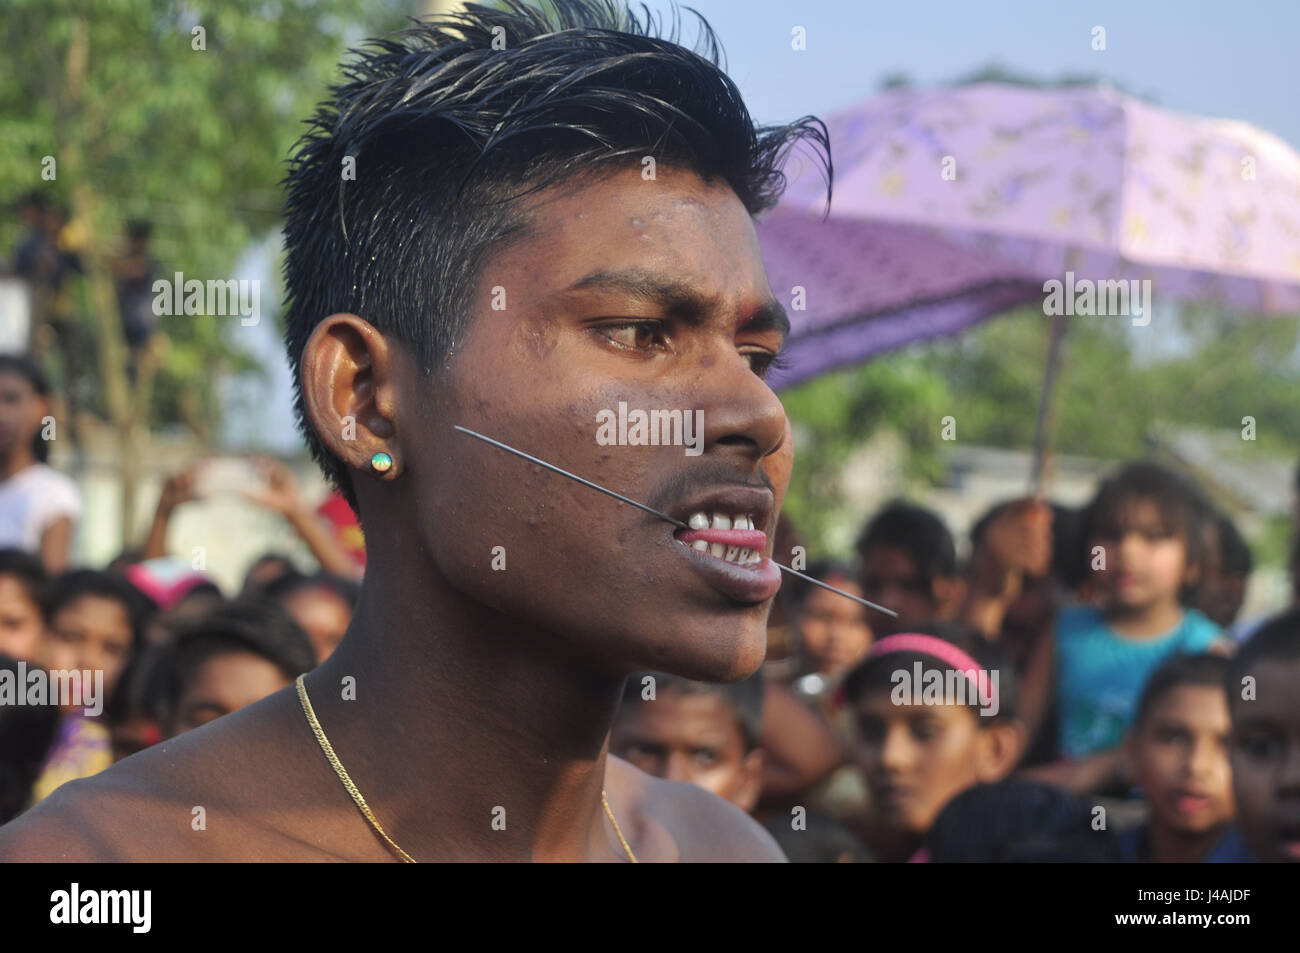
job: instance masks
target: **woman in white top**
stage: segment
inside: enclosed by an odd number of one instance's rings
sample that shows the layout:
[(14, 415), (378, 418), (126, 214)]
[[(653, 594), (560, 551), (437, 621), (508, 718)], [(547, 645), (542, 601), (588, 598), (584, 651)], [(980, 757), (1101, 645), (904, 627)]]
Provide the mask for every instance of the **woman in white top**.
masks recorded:
[(53, 422), (49, 415), (49, 385), (38, 367), (26, 357), (0, 354), (0, 548), (11, 547), (38, 554), (50, 574), (67, 569), (75, 524), (81, 513), (81, 496), (73, 480), (46, 465)]

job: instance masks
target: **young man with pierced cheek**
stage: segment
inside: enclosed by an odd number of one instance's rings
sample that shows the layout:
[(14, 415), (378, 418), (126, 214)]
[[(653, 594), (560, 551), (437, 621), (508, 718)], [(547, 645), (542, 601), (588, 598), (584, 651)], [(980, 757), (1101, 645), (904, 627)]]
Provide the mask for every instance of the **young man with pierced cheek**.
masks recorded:
[[(772, 204), (779, 144), (811, 134), (806, 123), (754, 135), (737, 94), (717, 67), (596, 4), (564, 0), (552, 25), (483, 7), (461, 16), (463, 38), (423, 23), (401, 39), (424, 58), (380, 50), (367, 55), (361, 80), (339, 91), (338, 113), (302, 149), (290, 177), (288, 339), (308, 444), (360, 513), (369, 552), (361, 599), (339, 648), (298, 684), (128, 760), (94, 780), (74, 785), (0, 835), (1, 859), (782, 861), (774, 841), (738, 808), (689, 784), (652, 778), (608, 753), (608, 734), (628, 673), (649, 668), (696, 680), (736, 681), (756, 671), (764, 658), (766, 617), (780, 581), (770, 543), (794, 459), (788, 419), (764, 378), (788, 327), (765, 275), (751, 216)], [(596, 415), (623, 402), (634, 408), (703, 411), (703, 454), (689, 457), (681, 446), (601, 446)], [(684, 529), (464, 435), (459, 424), (603, 485), (696, 528)], [(514, 147), (489, 156), (461, 199), (444, 195), (498, 135)], [(762, 557), (746, 563), (713, 555), (712, 542), (757, 539)], [(643, 177), (646, 123), (655, 123), (649, 142), (661, 144), (654, 179)], [(363, 173), (340, 186), (339, 160), (355, 153)], [(190, 806), (207, 806), (208, 834), (190, 834)], [(344, 770), (376, 820), (368, 821), (341, 782)], [(506, 51), (491, 50), (494, 25), (512, 37)], [(534, 108), (523, 118), (504, 110), (531, 95)], [(599, 134), (573, 136), (576, 110)], [(395, 141), (388, 110), (406, 117)]]

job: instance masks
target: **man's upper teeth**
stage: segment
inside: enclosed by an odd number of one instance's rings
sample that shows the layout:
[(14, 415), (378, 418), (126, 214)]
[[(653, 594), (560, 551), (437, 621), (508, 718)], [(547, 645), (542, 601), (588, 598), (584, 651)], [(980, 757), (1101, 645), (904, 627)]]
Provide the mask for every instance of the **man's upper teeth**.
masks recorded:
[(751, 530), (755, 528), (753, 518), (746, 514), (740, 514), (730, 515), (719, 512), (711, 513), (700, 511), (689, 516), (688, 525), (691, 530), (698, 530), (710, 528), (719, 529), (734, 529)]
[[(688, 525), (691, 530), (716, 529), (754, 530), (755, 526), (753, 519), (747, 514), (730, 515), (723, 513), (712, 513), (701, 511), (689, 516)], [(696, 540), (691, 544), (694, 549), (708, 552), (712, 555), (730, 562), (746, 565), (758, 563), (762, 559), (760, 550), (738, 547), (716, 542), (711, 543), (704, 540)]]

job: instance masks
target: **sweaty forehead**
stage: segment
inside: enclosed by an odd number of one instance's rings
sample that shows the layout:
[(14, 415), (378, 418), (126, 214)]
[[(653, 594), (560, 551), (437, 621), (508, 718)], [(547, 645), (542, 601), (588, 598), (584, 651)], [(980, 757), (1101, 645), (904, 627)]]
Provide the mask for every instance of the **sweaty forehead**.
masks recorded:
[(725, 297), (766, 296), (767, 288), (758, 241), (750, 216), (734, 192), (721, 180), (708, 184), (692, 173), (659, 167), (655, 180), (645, 180), (636, 168), (587, 179), (581, 184), (547, 190), (528, 204), (528, 233), (501, 253), (497, 266), (526, 271), (536, 294), (563, 290), (592, 273), (651, 268), (689, 283), (703, 293)]

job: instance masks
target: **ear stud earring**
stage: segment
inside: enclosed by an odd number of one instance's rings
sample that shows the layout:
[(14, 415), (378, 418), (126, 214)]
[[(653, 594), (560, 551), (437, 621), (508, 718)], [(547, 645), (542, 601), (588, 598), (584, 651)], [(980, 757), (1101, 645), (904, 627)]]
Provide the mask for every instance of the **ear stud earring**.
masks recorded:
[(370, 465), (374, 472), (380, 474), (384, 474), (391, 470), (393, 466), (393, 459), (387, 452), (377, 452), (371, 456)]

